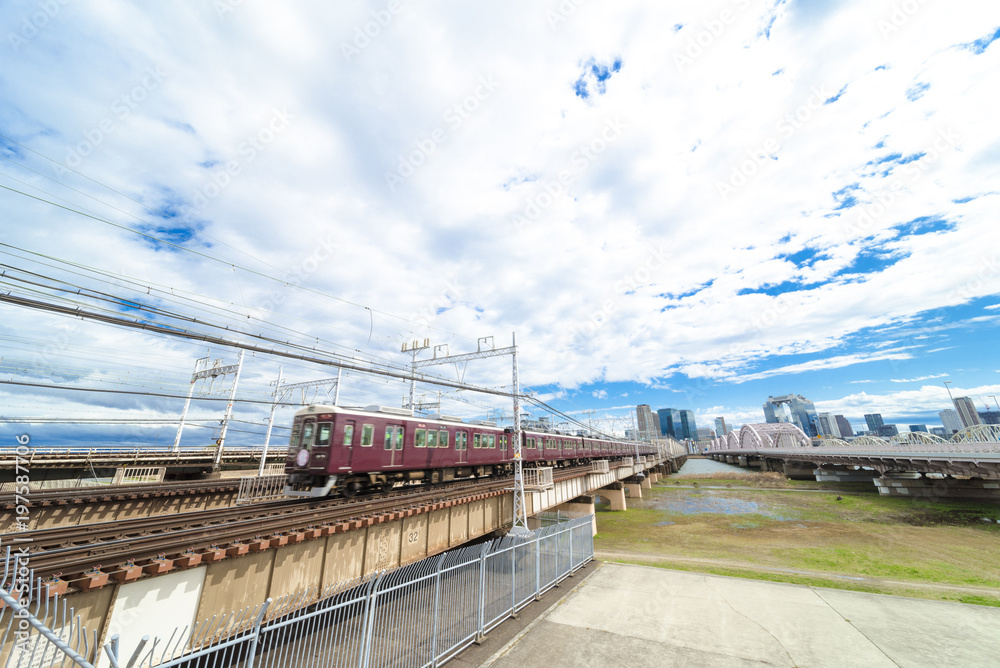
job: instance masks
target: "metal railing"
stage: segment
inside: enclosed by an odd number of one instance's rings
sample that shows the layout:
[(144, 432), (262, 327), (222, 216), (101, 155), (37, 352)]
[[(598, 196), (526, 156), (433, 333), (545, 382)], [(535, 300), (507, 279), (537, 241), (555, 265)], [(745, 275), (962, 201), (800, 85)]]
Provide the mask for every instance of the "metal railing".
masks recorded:
[(142, 467), (124, 468), (124, 467), (117, 470), (113, 479), (112, 484), (116, 485), (129, 484), (158, 483), (163, 481), (166, 471), (166, 467)]
[(591, 473), (602, 474), (610, 473), (608, 460), (591, 460)]
[(632, 457), (626, 457), (621, 459), (618, 465), (620, 467), (634, 467), (634, 461)]
[[(312, 589), (227, 615), (216, 616), (192, 627), (177, 628), (163, 639), (112, 637), (102, 648), (113, 668), (229, 667), (352, 666), (368, 668), (398, 666), (436, 666), (454, 656), (593, 559), (592, 515), (541, 527), (528, 534), (509, 536), (487, 543), (451, 551), (369, 579), (332, 585), (322, 592)], [(60, 609), (58, 596), (54, 613), (49, 613), (47, 598), (41, 615), (21, 606), (6, 588), (8, 572), (17, 572), (17, 563), (8, 550), (4, 580), (0, 584), (0, 597), (8, 607), (15, 632), (21, 615), (27, 619), (25, 640), (12, 636), (10, 623), (2, 646), (12, 648), (6, 664), (11, 668), (58, 665), (92, 668), (97, 659), (96, 633), (93, 642), (69, 610)], [(45, 624), (48, 619), (63, 622), (55, 632)], [(44, 588), (40, 580), (34, 580), (40, 593)]]
[(553, 471), (552, 467), (535, 467), (522, 469), (524, 478), (523, 484), (525, 489), (538, 490), (550, 489), (554, 486), (553, 477)]
[(237, 504), (253, 503), (284, 498), (284, 490), (287, 476), (282, 475), (273, 475), (241, 477), (239, 491), (236, 501)]

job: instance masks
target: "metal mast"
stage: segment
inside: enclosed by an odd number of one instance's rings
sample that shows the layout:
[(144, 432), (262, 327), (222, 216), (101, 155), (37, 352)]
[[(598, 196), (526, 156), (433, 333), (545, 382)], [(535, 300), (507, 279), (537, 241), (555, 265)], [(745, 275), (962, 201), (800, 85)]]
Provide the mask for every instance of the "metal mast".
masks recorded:
[[(520, 393), (518, 379), (516, 337), (516, 332), (512, 337), (513, 346), (505, 348), (495, 348), (492, 336), (478, 338), (477, 343), (477, 352), (457, 355), (448, 355), (438, 356), (438, 351), (447, 351), (447, 345), (435, 346), (433, 359), (416, 361), (415, 356), (412, 364), (413, 374), (416, 375), (416, 369), (428, 366), (454, 363), (461, 379), (464, 375), (464, 367), (458, 366), (473, 360), (512, 354), (514, 424), (512, 436), (514, 449), (513, 460), (515, 470), (513, 520), (512, 533), (528, 532), (522, 471), (521, 430), (519, 400)], [(411, 384), (411, 406), (413, 406), (412, 389)], [(404, 343), (403, 352), (412, 352), (407, 350)], [(430, 343), (425, 338), (425, 348)]]
[(228, 424), (232, 415), (234, 402), (243, 362), (245, 351), (241, 350), (236, 368), (235, 375), (228, 402), (225, 415), (222, 421), (222, 427), (215, 459), (213, 467), (213, 471), (220, 468), (225, 439), (228, 428)]
[(516, 351), (516, 333), (512, 333), (512, 366), (514, 423), (513, 423), (514, 453), (514, 462), (515, 470), (514, 479), (513, 524), (511, 533), (528, 533), (524, 494), (521, 425), (520, 421), (518, 369)]
[(194, 373), (191, 378), (189, 390), (185, 404), (182, 413), (172, 450), (174, 452), (179, 452), (181, 436), (183, 431), (186, 417), (189, 408), (196, 383), (203, 377), (199, 372), (203, 364), (206, 366), (210, 357), (204, 357), (196, 360)]
[(258, 474), (258, 476), (263, 476), (269, 445), (270, 438), (272, 431), (274, 415), (279, 401), (279, 390), (281, 385), (282, 375), (282, 369), (279, 365), (278, 375), (277, 380), (273, 383), (275, 387), (274, 394), (274, 401), (271, 406), (265, 438)]

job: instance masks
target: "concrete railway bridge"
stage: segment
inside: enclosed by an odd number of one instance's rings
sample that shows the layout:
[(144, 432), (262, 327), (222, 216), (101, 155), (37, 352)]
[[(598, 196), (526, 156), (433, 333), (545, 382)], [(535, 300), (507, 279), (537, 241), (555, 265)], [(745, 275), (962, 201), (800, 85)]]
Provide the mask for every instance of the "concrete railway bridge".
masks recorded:
[(745, 424), (740, 430), (714, 440), (705, 451), (705, 455), (715, 460), (768, 471), (780, 471), (791, 477), (846, 481), (872, 481), (882, 494), (939, 498), (1000, 499), (1000, 425), (980, 425), (962, 430), (950, 440), (924, 433), (902, 434), (889, 440), (868, 436), (858, 438), (849, 443), (839, 439), (824, 439), (818, 446), (797, 426), (787, 423)]
[[(299, 608), (318, 604), (322, 594), (343, 583), (369, 578), (502, 533), (513, 521), (513, 491), (500, 488), (493, 491), (476, 492), (414, 505), (402, 497), (395, 508), (359, 515), (353, 519), (300, 527), (259, 535), (250, 530), (238, 540), (227, 534), (226, 541), (150, 558), (151, 550), (127, 559), (117, 545), (148, 543), (148, 535), (93, 545), (94, 559), (106, 551), (100, 562), (80, 572), (85, 563), (77, 559), (74, 568), (57, 574), (45, 551), (34, 555), (35, 575), (45, 577), (45, 588), (62, 585), (61, 601), (72, 610), (78, 635), (86, 628), (91, 647), (108, 642), (115, 633), (132, 638), (161, 635), (164, 619), (189, 624), (261, 605), (266, 600), (295, 600)], [(555, 481), (525, 490), (529, 525), (541, 532), (547, 513), (565, 518), (593, 517), (596, 501), (606, 499), (613, 510), (626, 510), (628, 499), (639, 497), (662, 475), (678, 471), (687, 454), (677, 442), (665, 442), (664, 456), (630, 457), (592, 462), (590, 469), (559, 476)], [(135, 520), (120, 520), (103, 524), (81, 524), (79, 528), (93, 532), (98, 528)], [(21, 540), (39, 540), (49, 528), (23, 534)], [(7, 624), (12, 611), (8, 605), (0, 613), (0, 631)], [(11, 647), (0, 650), (0, 665), (7, 665)], [(122, 517), (136, 517), (135, 499), (126, 499), (131, 511)], [(54, 517), (36, 526), (66, 525)], [(7, 547), (20, 535), (8, 533), (2, 539)], [(105, 512), (111, 512), (107, 504), (119, 501), (103, 500)], [(587, 534), (596, 534), (596, 518)]]

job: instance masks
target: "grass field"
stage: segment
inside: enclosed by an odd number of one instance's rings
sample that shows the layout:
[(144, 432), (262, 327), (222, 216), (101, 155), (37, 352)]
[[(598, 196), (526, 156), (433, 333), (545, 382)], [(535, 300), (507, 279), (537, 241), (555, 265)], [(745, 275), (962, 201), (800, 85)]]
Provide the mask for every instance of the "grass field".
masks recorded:
[(769, 474), (755, 474), (743, 479), (667, 477), (645, 493), (642, 501), (630, 499), (628, 512), (618, 513), (599, 509), (595, 549), (597, 558), (726, 575), (989, 605), (1000, 606), (1000, 504), (937, 502), (878, 496), (870, 484), (840, 484), (837, 491), (829, 491), (826, 483), (799, 483), (763, 478)]

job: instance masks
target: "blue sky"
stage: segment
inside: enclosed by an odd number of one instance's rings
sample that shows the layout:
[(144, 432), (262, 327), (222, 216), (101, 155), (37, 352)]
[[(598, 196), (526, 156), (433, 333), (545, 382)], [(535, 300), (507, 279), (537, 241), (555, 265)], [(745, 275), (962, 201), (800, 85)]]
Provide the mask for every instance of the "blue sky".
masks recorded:
[[(997, 231), (1000, 136), (995, 121), (1000, 60), (1000, 5), (984, 2), (925, 3), (720, 0), (664, 3), (513, 2), (495, 6), (437, 4), (185, 2), (139, 8), (125, 2), (84, 0), (71, 3), (6, 2), (0, 9), (0, 245), (4, 292), (139, 317), (138, 303), (364, 359), (403, 365), (402, 343), (427, 338), (457, 354), (475, 349), (481, 336), (506, 346), (516, 330), (522, 383), (551, 405), (611, 431), (623, 431), (637, 403), (694, 410), (703, 427), (717, 414), (734, 424), (762, 421), (766, 396), (796, 392), (861, 426), (863, 413), (881, 412), (889, 422), (934, 424), (948, 402), (943, 380), (981, 405), (1000, 393), (1000, 236)], [(236, 359), (234, 352), (0, 304), (0, 371), (5, 380), (63, 387), (0, 385), (6, 415), (40, 418), (31, 430), (52, 442), (80, 439), (171, 442), (172, 427), (145, 423), (80, 427), (40, 419), (174, 420), (183, 402), (171, 398), (65, 390), (70, 387), (184, 395), (196, 357)], [(327, 376), (329, 369), (258, 355), (248, 358), (240, 396), (265, 403), (280, 365), (291, 383)], [(349, 373), (341, 395), (344, 404), (400, 404), (406, 384)], [(443, 412), (478, 418), (504, 401), (445, 390)], [(509, 359), (469, 365), (465, 380), (492, 388), (510, 385)], [(237, 410), (247, 432), (260, 433), (267, 405), (247, 403)], [(192, 417), (210, 425), (222, 415), (216, 403), (197, 402)], [(192, 430), (184, 442), (195, 444), (212, 426)]]

